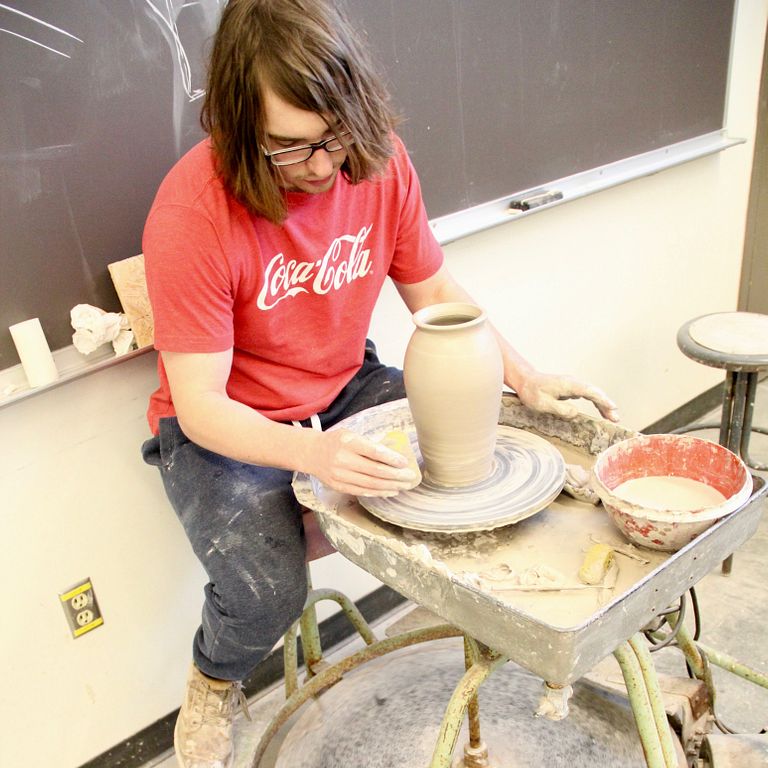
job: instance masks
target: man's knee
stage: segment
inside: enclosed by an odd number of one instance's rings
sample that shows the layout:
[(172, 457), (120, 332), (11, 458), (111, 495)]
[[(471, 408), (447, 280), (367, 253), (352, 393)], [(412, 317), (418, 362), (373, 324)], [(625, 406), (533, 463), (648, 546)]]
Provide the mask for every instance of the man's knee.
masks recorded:
[(214, 635), (228, 635), (244, 646), (253, 644), (271, 647), (302, 614), (308, 593), (306, 570), (303, 563), (290, 573), (284, 572), (282, 578), (262, 572), (246, 572), (239, 568), (238, 584), (231, 579), (224, 590), (220, 585), (210, 583), (205, 587), (206, 599), (204, 610), (205, 622)]
[(255, 598), (240, 605), (237, 615), (225, 615), (208, 599), (204, 605), (202, 623), (196, 635), (193, 655), (195, 662), (208, 676), (231, 680), (243, 680), (265, 658), (295, 621), (300, 618), (305, 604), (307, 591), (306, 578), (295, 579), (291, 587), (283, 592), (279, 601), (267, 605)]

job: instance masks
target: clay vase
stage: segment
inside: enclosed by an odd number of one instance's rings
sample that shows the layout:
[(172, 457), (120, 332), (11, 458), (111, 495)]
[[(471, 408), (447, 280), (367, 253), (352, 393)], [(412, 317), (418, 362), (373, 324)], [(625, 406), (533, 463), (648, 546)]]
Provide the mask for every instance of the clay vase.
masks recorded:
[(416, 327), (408, 344), (403, 367), (406, 393), (416, 430), (419, 447), (423, 458), (425, 479), (435, 485), (450, 487), (466, 486), (484, 480), (491, 472), (496, 439), (503, 379), (502, 357), (495, 336), (482, 309), (467, 303), (444, 303), (423, 308), (412, 315)]

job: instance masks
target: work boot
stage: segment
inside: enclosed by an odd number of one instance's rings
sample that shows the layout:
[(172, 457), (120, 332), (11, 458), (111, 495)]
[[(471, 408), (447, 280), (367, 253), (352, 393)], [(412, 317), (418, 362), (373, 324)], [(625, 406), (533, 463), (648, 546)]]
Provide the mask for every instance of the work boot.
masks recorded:
[(233, 720), (236, 704), (240, 705), (246, 715), (250, 719), (241, 683), (213, 679), (206, 676), (192, 663), (187, 683), (186, 694), (176, 724), (174, 734), (174, 745), (179, 768), (230, 768), (234, 759)]

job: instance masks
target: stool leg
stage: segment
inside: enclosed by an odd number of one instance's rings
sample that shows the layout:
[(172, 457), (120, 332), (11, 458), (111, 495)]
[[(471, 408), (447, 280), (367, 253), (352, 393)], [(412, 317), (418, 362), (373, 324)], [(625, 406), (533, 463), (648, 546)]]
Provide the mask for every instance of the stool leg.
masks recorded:
[(308, 596), (303, 613), (299, 620), (304, 660), (307, 676), (312, 677), (316, 672), (315, 668), (323, 659), (315, 603), (311, 596), (313, 592), (310, 569), (308, 562), (305, 567), (308, 590)]
[[(720, 444), (741, 457), (741, 448), (745, 433), (745, 418), (748, 405), (749, 374), (738, 371), (730, 371), (728, 377), (724, 393), (720, 440)], [(731, 573), (733, 562), (733, 553), (722, 562), (722, 573), (726, 575)], [(748, 419), (751, 423), (751, 412)]]
[(721, 423), (718, 443), (728, 448), (730, 441), (733, 408), (736, 376), (736, 371), (729, 371), (724, 382), (724, 388), (722, 402)]
[(307, 677), (311, 677), (315, 675), (320, 665), (323, 660), (323, 656), (315, 604), (311, 603), (310, 605), (306, 606), (299, 621), (301, 634), (302, 646)]
[(284, 645), (283, 650), (285, 695), (286, 699), (290, 698), (298, 688), (298, 670), (297, 647), (297, 634), (300, 620), (296, 620), (283, 637)]
[(745, 402), (745, 408), (742, 438), (740, 448), (740, 455), (749, 468), (761, 471), (768, 471), (768, 464), (759, 463), (751, 459), (749, 455), (749, 442), (753, 430), (752, 421), (756, 397), (758, 381), (758, 376), (757, 372), (749, 372), (747, 375), (747, 388)]
[(732, 412), (731, 417), (731, 428), (727, 448), (739, 456), (744, 432), (744, 425), (747, 400), (748, 382), (749, 374), (740, 371), (735, 373), (735, 383)]

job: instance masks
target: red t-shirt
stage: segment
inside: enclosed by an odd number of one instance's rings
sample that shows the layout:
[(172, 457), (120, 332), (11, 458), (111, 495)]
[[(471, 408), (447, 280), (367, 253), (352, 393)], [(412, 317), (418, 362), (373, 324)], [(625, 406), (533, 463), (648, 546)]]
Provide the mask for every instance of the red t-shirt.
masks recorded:
[[(275, 420), (303, 419), (326, 408), (359, 369), (373, 309), (386, 275), (401, 283), (416, 283), (433, 275), (442, 264), (443, 254), (431, 231), (422, 202), (418, 179), (402, 143), (396, 138), (396, 151), (383, 176), (353, 186), (340, 174), (327, 193), (287, 192), (288, 216), (280, 226), (252, 214), (226, 191), (214, 168), (210, 141), (202, 141), (180, 159), (162, 183), (146, 222), (143, 241), (148, 289), (154, 316), (154, 343), (156, 350), (206, 353), (233, 350), (233, 363), (227, 386), (228, 395)], [(151, 396), (147, 419), (157, 435), (159, 418), (176, 415), (161, 359), (159, 365), (160, 388)]]

